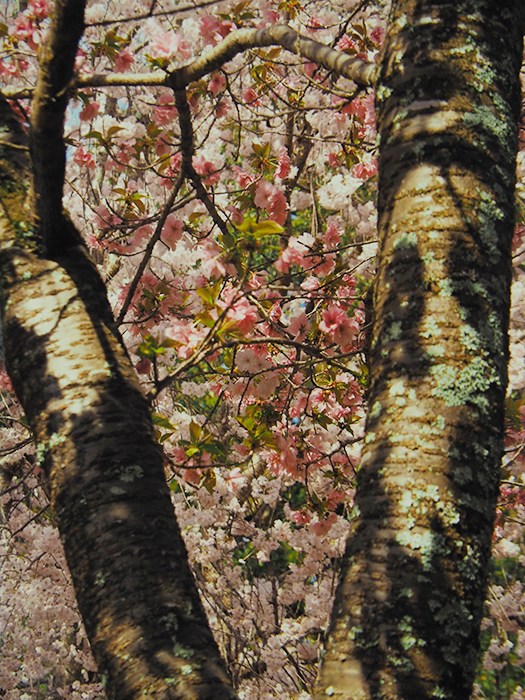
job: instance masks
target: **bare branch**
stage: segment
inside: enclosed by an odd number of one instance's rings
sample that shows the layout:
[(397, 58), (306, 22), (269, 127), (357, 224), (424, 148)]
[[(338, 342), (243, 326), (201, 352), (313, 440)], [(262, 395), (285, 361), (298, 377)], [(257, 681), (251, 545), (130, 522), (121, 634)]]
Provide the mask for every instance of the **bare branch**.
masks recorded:
[(140, 15), (136, 15), (129, 17), (122, 17), (115, 19), (111, 19), (103, 20), (87, 24), (88, 27), (104, 26), (108, 26), (112, 24), (120, 24), (148, 19), (151, 17), (164, 17), (192, 12), (199, 9), (212, 5), (217, 6), (221, 4), (221, 0), (206, 0), (206, 1), (180, 7), (171, 10), (152, 12), (151, 7), (148, 12)]

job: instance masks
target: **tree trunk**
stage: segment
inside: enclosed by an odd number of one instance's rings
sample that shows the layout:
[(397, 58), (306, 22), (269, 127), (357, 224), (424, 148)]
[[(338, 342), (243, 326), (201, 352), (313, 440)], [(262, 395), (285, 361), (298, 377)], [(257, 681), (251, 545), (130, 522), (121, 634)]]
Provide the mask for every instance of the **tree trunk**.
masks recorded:
[[(82, 245), (71, 247), (51, 261), (36, 253), (36, 226), (27, 203), (31, 175), (24, 134), (6, 101), (0, 98), (0, 263), (6, 366), (31, 425), (75, 587), (78, 603), (99, 669), (105, 678), (108, 698), (118, 700), (152, 699), (175, 700), (233, 699), (234, 693), (208, 625), (187, 560), (186, 551), (176, 522), (163, 469), (163, 457), (154, 435), (148, 406), (113, 319), (103, 283)], [(63, 216), (61, 226), (74, 226)]]
[(348, 543), (316, 696), (361, 700), (373, 698), (469, 698), (475, 667), (503, 444), (508, 351), (507, 342), (514, 215), (515, 162), (520, 101), (519, 75), (525, 10), (522, 2), (397, 0), (393, 5), (376, 94), (380, 138), (379, 211), (380, 253), (374, 291), (375, 318), (371, 338), (369, 408), (364, 451), (356, 494), (357, 517)]
[(85, 0), (56, 0), (45, 46), (41, 49), (39, 73), (31, 108), (30, 155), (25, 134), (5, 99), (0, 97), (0, 263), (6, 366), (33, 432), (86, 630), (110, 700), (203, 700), (207, 698), (230, 700), (235, 695), (207, 622), (188, 563), (186, 551), (176, 520), (164, 474), (162, 452), (154, 436), (148, 403), (142, 393), (107, 300), (106, 289), (75, 228), (61, 208), (65, 163), (63, 123), (79, 40), (82, 34)]

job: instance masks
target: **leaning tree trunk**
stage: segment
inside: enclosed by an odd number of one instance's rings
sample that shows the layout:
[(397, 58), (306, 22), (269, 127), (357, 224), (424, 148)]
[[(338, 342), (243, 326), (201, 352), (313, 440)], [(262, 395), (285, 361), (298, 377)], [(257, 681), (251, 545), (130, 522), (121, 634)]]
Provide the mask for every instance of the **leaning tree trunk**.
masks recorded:
[(62, 138), (62, 123), (78, 40), (83, 29), (83, 0), (56, 0), (47, 44), (42, 53), (40, 72), (31, 111), (31, 163), (25, 134), (8, 103), (0, 96), (0, 268), (6, 365), (17, 394), (26, 412), (43, 466), (78, 601), (93, 652), (111, 700), (217, 700), (232, 700), (234, 693), (206, 620), (189, 566), (164, 475), (162, 453), (154, 437), (150, 413), (112, 315), (103, 284), (74, 227), (61, 210), (65, 150)]
[(375, 318), (371, 337), (369, 411), (356, 503), (359, 514), (348, 543), (316, 696), (365, 700), (372, 698), (469, 698), (474, 674), (504, 436), (504, 401), (507, 382), (509, 296), (514, 209), (515, 162), (520, 101), (519, 76), (525, 8), (521, 1), (398, 0), (393, 6), (376, 92), (380, 139), (379, 212), (380, 253), (374, 291)]

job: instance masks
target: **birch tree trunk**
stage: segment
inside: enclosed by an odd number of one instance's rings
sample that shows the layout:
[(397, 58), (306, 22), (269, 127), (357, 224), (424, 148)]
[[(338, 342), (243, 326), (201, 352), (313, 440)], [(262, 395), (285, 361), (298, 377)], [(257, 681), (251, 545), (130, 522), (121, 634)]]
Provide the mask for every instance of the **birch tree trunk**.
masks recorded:
[(515, 161), (520, 100), (519, 76), (525, 8), (522, 2), (397, 0), (393, 5), (376, 92), (378, 125), (380, 134), (379, 209), (380, 256), (374, 290), (375, 318), (371, 337), (369, 411), (356, 503), (359, 514), (349, 539), (316, 696), (350, 699), (469, 698), (474, 674), (503, 444), (508, 351), (507, 342), (514, 214)]

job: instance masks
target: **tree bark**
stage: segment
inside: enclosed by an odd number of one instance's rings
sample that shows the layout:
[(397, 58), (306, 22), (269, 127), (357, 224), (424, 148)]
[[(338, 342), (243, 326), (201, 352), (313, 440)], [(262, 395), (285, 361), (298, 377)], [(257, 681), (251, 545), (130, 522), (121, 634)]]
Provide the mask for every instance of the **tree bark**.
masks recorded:
[[(0, 164), (0, 262), (6, 366), (29, 421), (46, 478), (81, 611), (95, 659), (105, 679), (108, 698), (116, 700), (234, 698), (234, 693), (211, 633), (187, 561), (187, 555), (175, 518), (163, 469), (163, 456), (154, 436), (148, 407), (113, 319), (104, 286), (85, 250), (80, 246), (53, 262), (32, 252), (24, 237), (31, 225), (25, 205), (30, 169), (22, 169), (22, 152), (4, 144)], [(1, 102), (0, 125), (6, 127), (7, 103)], [(22, 139), (14, 133), (9, 141)]]
[(393, 5), (376, 92), (380, 150), (378, 211), (380, 250), (374, 293), (375, 318), (371, 337), (369, 407), (364, 451), (356, 495), (357, 517), (349, 539), (315, 698), (353, 699), (466, 698), (470, 695), (475, 667), (503, 444), (508, 351), (507, 342), (514, 215), (515, 162), (520, 101), (519, 77), (525, 9), (522, 2), (397, 0)]
[(155, 439), (149, 409), (120, 336), (106, 296), (106, 289), (76, 230), (61, 208), (65, 151), (62, 134), (63, 114), (68, 100), (61, 98), (71, 79), (76, 46), (81, 30), (84, 3), (79, 0), (57, 0), (46, 49), (42, 52), (41, 67), (32, 111), (30, 160), (27, 136), (6, 100), (0, 96), (0, 269), (6, 366), (33, 433), (88, 636), (110, 700), (154, 699), (159, 700), (232, 700), (235, 696), (202, 607), (175, 517), (164, 474), (162, 453)]

